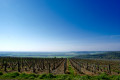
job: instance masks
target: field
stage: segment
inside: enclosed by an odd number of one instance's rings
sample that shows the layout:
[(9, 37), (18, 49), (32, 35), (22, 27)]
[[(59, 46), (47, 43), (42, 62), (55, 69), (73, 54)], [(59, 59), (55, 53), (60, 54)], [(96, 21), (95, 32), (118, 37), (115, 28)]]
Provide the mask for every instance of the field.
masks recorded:
[(11, 80), (9, 79), (26, 80), (61, 80), (120, 80), (120, 61), (114, 60), (99, 60), (87, 59), (83, 59), (61, 58), (31, 58), (23, 57), (25, 58), (19, 57), (1, 57), (0, 60), (0, 79), (5, 80), (3, 79)]

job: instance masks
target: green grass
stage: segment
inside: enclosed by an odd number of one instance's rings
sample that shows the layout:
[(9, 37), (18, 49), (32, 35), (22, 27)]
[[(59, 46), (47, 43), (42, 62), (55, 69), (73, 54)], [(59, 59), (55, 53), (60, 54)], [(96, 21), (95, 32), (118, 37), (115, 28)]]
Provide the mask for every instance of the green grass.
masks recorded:
[(1, 73), (0, 71), (0, 75), (3, 75), (2, 71)]
[(108, 75), (104, 73), (103, 73), (97, 76), (90, 76), (86, 75), (82, 76), (78, 75), (73, 75), (73, 73), (71, 74), (72, 73), (68, 74), (58, 75), (48, 74), (44, 74), (40, 75), (36, 74), (31, 74), (21, 73), (15, 72), (13, 73), (7, 73), (0, 75), (0, 79), (4, 79), (8, 80), (11, 79), (26, 80), (120, 80), (120, 75), (114, 75), (110, 76), (112, 75)]
[(74, 70), (70, 64), (69, 60), (67, 60), (68, 64), (68, 69), (70, 73), (70, 75), (73, 75), (74, 77)]

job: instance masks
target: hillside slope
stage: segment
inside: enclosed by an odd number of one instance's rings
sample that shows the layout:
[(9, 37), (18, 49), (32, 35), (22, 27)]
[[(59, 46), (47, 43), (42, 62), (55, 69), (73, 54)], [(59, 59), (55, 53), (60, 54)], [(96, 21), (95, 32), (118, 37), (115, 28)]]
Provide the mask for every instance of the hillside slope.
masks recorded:
[(106, 52), (98, 54), (92, 54), (82, 55), (76, 56), (73, 58), (78, 58), (91, 59), (120, 59), (120, 51), (115, 51), (113, 52)]

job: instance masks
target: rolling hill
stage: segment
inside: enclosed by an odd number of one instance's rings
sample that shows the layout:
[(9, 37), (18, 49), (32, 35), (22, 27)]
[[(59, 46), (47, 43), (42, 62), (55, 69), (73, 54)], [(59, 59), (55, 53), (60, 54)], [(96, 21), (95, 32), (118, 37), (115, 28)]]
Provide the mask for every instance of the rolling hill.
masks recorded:
[(110, 52), (106, 52), (98, 54), (88, 54), (76, 56), (73, 58), (77, 58), (88, 59), (120, 59), (120, 51), (108, 51)]

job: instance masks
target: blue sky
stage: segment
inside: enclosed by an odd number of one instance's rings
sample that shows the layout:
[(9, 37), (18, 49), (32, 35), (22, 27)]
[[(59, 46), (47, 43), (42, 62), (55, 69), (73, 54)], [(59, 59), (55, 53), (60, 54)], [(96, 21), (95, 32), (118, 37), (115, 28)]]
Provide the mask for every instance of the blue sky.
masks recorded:
[(0, 51), (119, 51), (120, 49), (120, 4), (119, 6), (120, 1), (118, 0), (0, 0)]

